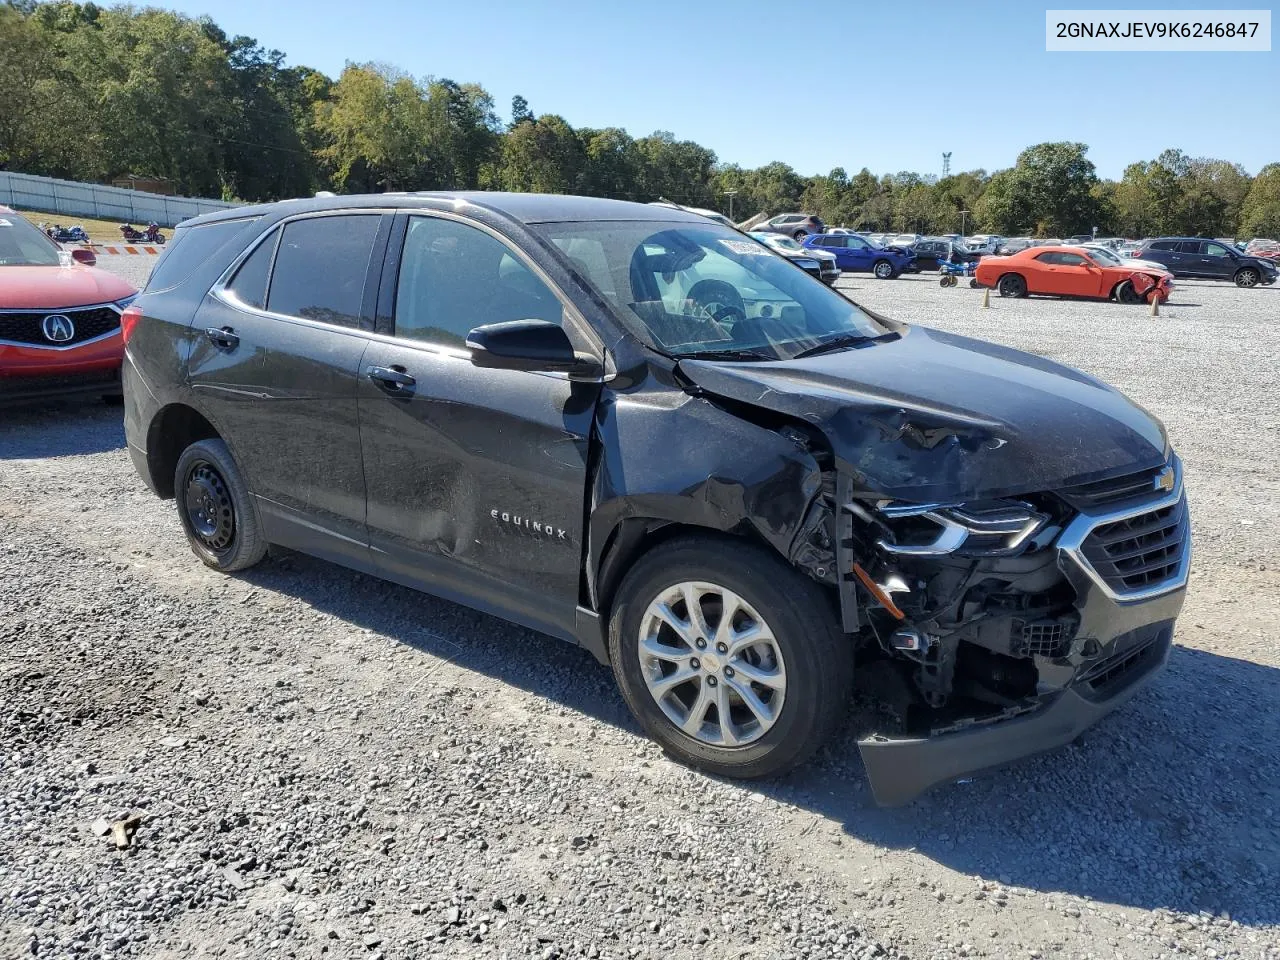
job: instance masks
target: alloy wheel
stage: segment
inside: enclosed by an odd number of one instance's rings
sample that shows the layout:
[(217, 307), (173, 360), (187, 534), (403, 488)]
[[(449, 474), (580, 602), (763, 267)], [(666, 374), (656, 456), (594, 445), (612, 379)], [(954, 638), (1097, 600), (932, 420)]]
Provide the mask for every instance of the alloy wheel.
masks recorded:
[(1237, 274), (1236, 281), (1237, 285), (1241, 287), (1250, 287), (1255, 286), (1258, 282), (1258, 275), (1256, 271), (1247, 268), (1242, 270)]
[(647, 690), (669, 720), (690, 737), (707, 744), (723, 747), (743, 747), (765, 735), (781, 714), (786, 694), (786, 673), (781, 650), (768, 624), (745, 599), (718, 584), (699, 582), (681, 582), (666, 589), (650, 603), (642, 619), (636, 645)]

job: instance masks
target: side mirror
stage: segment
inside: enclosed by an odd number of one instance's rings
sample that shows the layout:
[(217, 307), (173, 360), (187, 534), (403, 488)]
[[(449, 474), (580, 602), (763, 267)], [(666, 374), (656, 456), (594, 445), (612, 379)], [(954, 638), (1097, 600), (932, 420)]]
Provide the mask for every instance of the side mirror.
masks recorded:
[(72, 260), (83, 265), (90, 266), (96, 265), (97, 260), (96, 255), (93, 250), (85, 248), (75, 248), (70, 251), (70, 255)]
[(471, 361), (476, 367), (541, 372), (556, 371), (581, 376), (599, 376), (601, 368), (594, 358), (575, 351), (564, 329), (556, 323), (537, 319), (526, 319), (483, 325), (470, 330), (466, 342), (471, 351)]

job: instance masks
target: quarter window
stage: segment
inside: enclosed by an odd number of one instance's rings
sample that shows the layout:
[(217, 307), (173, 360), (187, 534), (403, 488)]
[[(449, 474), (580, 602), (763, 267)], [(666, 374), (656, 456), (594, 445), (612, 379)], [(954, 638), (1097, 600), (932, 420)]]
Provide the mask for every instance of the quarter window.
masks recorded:
[(1177, 247), (1177, 241), (1155, 241), (1150, 244), (1149, 249), (1156, 251), (1174, 251)]
[(397, 285), (395, 313), (395, 336), (447, 346), (464, 347), (468, 332), (478, 326), (511, 320), (540, 319), (558, 323), (562, 320), (562, 306), (553, 292), (499, 240), (472, 226), (436, 217), (412, 217), (409, 222)]
[(246, 260), (242, 263), (228, 287), (229, 291), (242, 303), (260, 309), (265, 308), (269, 274), (279, 235), (278, 231), (274, 232), (258, 245)]
[(349, 327), (359, 327), (366, 276), (380, 219), (378, 214), (359, 214), (309, 218), (290, 222), (283, 229), (272, 272), (267, 307), (271, 312)]
[(170, 289), (184, 282), (192, 273), (238, 234), (254, 223), (257, 218), (222, 220), (178, 229), (153, 270), (146, 286), (146, 291), (151, 292)]

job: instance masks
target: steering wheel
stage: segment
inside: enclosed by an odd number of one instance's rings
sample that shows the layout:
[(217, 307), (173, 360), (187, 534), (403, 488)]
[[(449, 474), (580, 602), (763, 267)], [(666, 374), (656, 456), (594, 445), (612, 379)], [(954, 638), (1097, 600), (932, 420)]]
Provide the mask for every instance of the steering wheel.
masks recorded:
[(694, 304), (714, 320), (722, 324), (727, 321), (736, 322), (746, 318), (745, 302), (735, 287), (724, 281), (712, 279), (705, 279), (696, 282), (686, 295), (686, 299)]

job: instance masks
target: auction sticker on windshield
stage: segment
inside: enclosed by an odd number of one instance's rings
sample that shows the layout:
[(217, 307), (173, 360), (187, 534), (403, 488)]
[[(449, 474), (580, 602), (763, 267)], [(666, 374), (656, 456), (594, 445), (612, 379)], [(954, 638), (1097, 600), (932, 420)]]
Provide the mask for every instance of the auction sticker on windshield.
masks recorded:
[(755, 256), (771, 256), (770, 251), (761, 244), (750, 240), (720, 239), (719, 243), (731, 251), (740, 255)]

